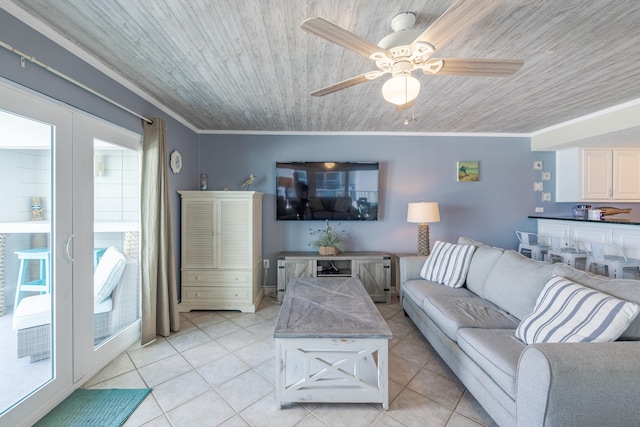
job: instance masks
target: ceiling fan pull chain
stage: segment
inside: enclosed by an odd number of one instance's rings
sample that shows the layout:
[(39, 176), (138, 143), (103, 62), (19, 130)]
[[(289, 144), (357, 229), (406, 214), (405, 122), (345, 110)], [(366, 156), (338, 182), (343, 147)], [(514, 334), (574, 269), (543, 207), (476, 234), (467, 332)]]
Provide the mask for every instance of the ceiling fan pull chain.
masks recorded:
[(404, 124), (407, 125), (408, 125), (409, 121), (408, 116), (408, 110), (409, 106), (408, 105), (408, 94), (407, 96), (408, 90), (408, 85), (406, 75), (405, 78), (405, 117)]

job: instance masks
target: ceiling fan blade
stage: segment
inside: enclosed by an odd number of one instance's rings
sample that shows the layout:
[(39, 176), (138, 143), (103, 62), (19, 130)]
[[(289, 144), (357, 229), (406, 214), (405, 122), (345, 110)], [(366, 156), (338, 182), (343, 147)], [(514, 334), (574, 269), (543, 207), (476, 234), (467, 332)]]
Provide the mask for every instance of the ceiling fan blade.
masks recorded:
[(368, 58), (373, 54), (383, 52), (387, 58), (391, 56), (389, 52), (374, 44), (319, 17), (306, 19), (302, 24), (301, 28), (306, 31), (359, 54)]
[(367, 78), (367, 73), (340, 82), (323, 88), (310, 93), (311, 96), (319, 97), (327, 95), (331, 93), (335, 92), (366, 82), (372, 80), (371, 78)]
[(415, 43), (419, 41), (429, 43), (437, 50), (442, 48), (458, 35), (488, 14), (500, 4), (503, 0), (457, 0), (412, 43), (412, 51), (415, 47)]
[[(427, 62), (426, 67), (423, 69), (425, 74), (469, 76), (505, 77), (515, 74), (523, 65), (525, 61), (518, 59), (468, 59), (446, 58), (433, 58)], [(427, 69), (432, 63), (436, 63), (440, 61), (443, 63), (442, 68), (433, 73)]]

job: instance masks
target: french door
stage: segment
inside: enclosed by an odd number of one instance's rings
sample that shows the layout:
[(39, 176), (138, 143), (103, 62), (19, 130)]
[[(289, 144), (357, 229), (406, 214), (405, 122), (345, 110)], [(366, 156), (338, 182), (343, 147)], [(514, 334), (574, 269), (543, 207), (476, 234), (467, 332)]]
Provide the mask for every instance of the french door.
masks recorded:
[[(74, 176), (90, 177), (82, 180), (83, 184), (93, 181), (93, 186), (81, 185), (74, 181), (73, 201), (74, 233), (73, 238), (74, 318), (88, 320), (80, 323), (74, 321), (74, 382), (84, 381), (129, 346), (140, 337), (140, 266), (139, 261), (141, 136), (94, 118), (83, 116), (75, 121), (81, 148), (76, 150), (74, 145)], [(113, 266), (114, 259), (120, 261), (119, 265)], [(75, 233), (78, 228), (83, 233)]]
[[(0, 82), (0, 177), (2, 181), (0, 211), (0, 335), (9, 350), (0, 352), (1, 379), (0, 386), (0, 425), (30, 425), (140, 337), (139, 304), (140, 289), (137, 238), (139, 227), (139, 180), (140, 136), (50, 101), (27, 91)], [(98, 295), (99, 271), (113, 278), (114, 259), (118, 260), (118, 278)], [(127, 294), (129, 307), (124, 307), (118, 297)], [(20, 379), (12, 383), (10, 377)]]

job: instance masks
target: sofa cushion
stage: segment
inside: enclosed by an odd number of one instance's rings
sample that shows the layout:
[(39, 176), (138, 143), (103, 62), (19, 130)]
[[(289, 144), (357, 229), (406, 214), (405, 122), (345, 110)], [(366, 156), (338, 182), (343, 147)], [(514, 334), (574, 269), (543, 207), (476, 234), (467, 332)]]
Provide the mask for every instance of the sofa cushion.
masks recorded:
[(526, 345), (516, 337), (514, 329), (498, 329), (464, 328), (458, 330), (458, 337), (457, 341), (460, 348), (492, 378), (509, 396), (515, 400), (516, 394), (516, 384), (517, 370), (519, 358)]
[(335, 199), (334, 210), (335, 212), (346, 213), (352, 205), (352, 202), (350, 197), (340, 197)]
[(424, 279), (443, 284), (450, 287), (462, 287), (465, 282), (471, 259), (475, 250), (475, 246), (471, 245), (460, 245), (446, 242), (436, 241), (434, 247), (426, 261), (420, 274)]
[(310, 197), (308, 201), (310, 207), (312, 211), (321, 211), (325, 210), (325, 209), (320, 199), (316, 197)]
[(458, 244), (471, 245), (478, 247), (482, 246), (486, 246), (486, 244), (482, 242), (473, 239), (465, 236), (460, 236), (457, 242)]
[(17, 331), (17, 330), (29, 328), (46, 324), (50, 324), (51, 320), (51, 294), (39, 294), (41, 295), (30, 296), (22, 299), (15, 310), (13, 316), (13, 329)]
[(420, 307), (422, 307), (422, 303), (425, 297), (440, 296), (445, 296), (468, 297), (472, 298), (476, 296), (465, 288), (452, 288), (444, 286), (441, 284), (420, 279), (411, 280), (404, 283), (402, 289), (404, 296), (412, 299), (414, 303)]
[(473, 254), (467, 275), (465, 286), (470, 290), (479, 296), (484, 297), (486, 280), (495, 265), (504, 252), (504, 249), (488, 246), (474, 240), (461, 236), (458, 240), (458, 244), (474, 245), (476, 248)]
[(518, 325), (518, 320), (513, 317), (490, 302), (477, 296), (469, 297), (447, 296), (431, 296), (424, 299), (422, 304), (422, 308), (432, 321), (453, 341), (457, 341), (457, 333), (460, 328), (488, 328), (515, 329)]
[[(640, 304), (640, 287), (637, 280), (625, 279), (613, 279), (606, 277), (593, 275), (570, 267), (562, 263), (557, 263), (553, 265), (555, 274), (564, 277), (577, 283), (606, 293), (618, 298)], [(618, 339), (620, 340), (640, 340), (640, 314)]]
[(559, 276), (554, 276), (548, 282), (542, 291), (538, 299), (533, 313), (523, 319), (516, 331), (516, 336), (527, 344), (550, 342), (608, 342), (616, 340), (624, 331), (637, 315), (640, 307), (634, 303), (618, 299), (612, 296), (578, 284)]
[[(30, 296), (21, 300), (13, 315), (13, 329), (17, 330), (35, 327), (43, 325), (50, 324), (51, 320), (51, 294), (39, 294), (41, 295)], [(98, 304), (94, 304), (94, 314), (109, 313), (113, 307), (113, 299), (109, 297)]]
[(487, 277), (484, 297), (520, 320), (532, 312), (538, 296), (548, 280), (554, 273), (554, 265), (540, 261), (534, 261), (512, 250), (506, 250)]
[(99, 304), (111, 296), (121, 277), (126, 266), (126, 260), (123, 254), (114, 246), (110, 246), (104, 253), (99, 262), (94, 273), (94, 304)]

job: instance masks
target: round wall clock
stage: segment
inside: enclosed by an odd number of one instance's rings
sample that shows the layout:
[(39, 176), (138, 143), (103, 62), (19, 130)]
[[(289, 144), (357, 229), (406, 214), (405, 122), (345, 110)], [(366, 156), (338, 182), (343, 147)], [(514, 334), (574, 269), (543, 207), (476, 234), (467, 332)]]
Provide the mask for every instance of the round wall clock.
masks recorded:
[(179, 173), (182, 167), (182, 158), (180, 152), (176, 150), (171, 153), (170, 158), (170, 166), (173, 173)]

